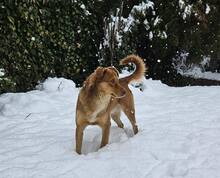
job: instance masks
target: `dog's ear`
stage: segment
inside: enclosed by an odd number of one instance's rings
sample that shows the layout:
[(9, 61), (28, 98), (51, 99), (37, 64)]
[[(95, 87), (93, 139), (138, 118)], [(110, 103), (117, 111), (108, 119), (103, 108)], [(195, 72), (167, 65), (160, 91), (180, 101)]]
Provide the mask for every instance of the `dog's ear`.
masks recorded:
[(107, 68), (111, 70), (117, 75), (115, 76), (119, 77), (119, 71), (113, 66)]
[(104, 69), (103, 67), (98, 67), (95, 71), (97, 80), (98, 78), (102, 78), (103, 77)]
[(83, 88), (87, 89), (85, 90), (89, 90), (94, 87), (93, 86), (95, 80), (94, 76), (95, 78), (94, 73), (92, 73), (84, 82)]
[(84, 83), (84, 87), (88, 90), (93, 89), (98, 82), (99, 81), (104, 77), (106, 71), (105, 68), (101, 67), (98, 67), (86, 80)]
[(107, 69), (102, 67), (98, 67), (95, 72), (96, 74), (96, 82), (99, 82), (100, 79), (101, 81), (104, 77), (107, 71)]

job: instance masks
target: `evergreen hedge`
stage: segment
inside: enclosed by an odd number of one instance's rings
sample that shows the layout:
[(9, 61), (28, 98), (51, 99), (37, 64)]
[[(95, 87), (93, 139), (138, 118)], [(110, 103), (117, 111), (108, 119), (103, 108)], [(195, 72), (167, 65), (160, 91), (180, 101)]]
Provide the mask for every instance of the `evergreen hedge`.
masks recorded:
[(30, 1), (24, 0), (8, 1), (6, 0), (0, 3), (0, 55), (1, 57), (0, 68), (4, 74), (0, 76), (0, 92), (11, 91), (25, 91), (34, 88), (37, 83), (49, 76), (53, 76), (71, 78), (78, 84), (82, 83), (85, 77), (95, 69), (98, 64), (97, 47), (99, 45), (100, 37), (100, 33), (97, 27), (97, 19), (87, 11), (82, 3), (75, 1), (68, 0), (50, 1)]
[[(40, 82), (50, 76), (65, 77), (73, 80), (78, 85), (82, 84), (83, 80), (99, 65), (110, 65), (109, 51), (108, 46), (104, 46), (104, 26), (106, 17), (115, 14), (116, 8), (120, 8), (120, 1), (116, 0), (40, 0), (1, 0), (0, 6), (0, 93), (14, 91), (26, 91), (34, 88), (38, 82)], [(119, 59), (131, 53), (135, 53), (144, 58), (147, 66), (149, 66), (147, 77), (160, 80), (170, 85), (182, 85), (187, 81), (177, 74), (173, 66), (173, 59), (179, 56), (182, 51), (189, 53), (188, 59), (189, 63), (195, 63), (199, 64), (203, 56), (211, 56), (210, 70), (220, 70), (220, 6), (218, 0), (196, 1), (189, 1), (183, 0), (179, 1), (173, 0), (166, 2), (162, 0), (154, 1), (153, 8), (148, 7), (143, 12), (138, 11), (132, 12), (134, 22), (129, 30), (120, 32), (121, 40), (120, 44), (116, 43), (116, 47), (114, 57), (114, 64), (117, 65)], [(138, 0), (136, 1), (124, 1), (123, 14), (123, 18), (127, 18), (131, 12), (134, 5), (138, 5), (141, 2), (150, 2), (147, 0)], [(186, 7), (190, 7), (192, 11), (183, 18)], [(158, 18), (160, 19), (156, 24), (155, 21)], [(179, 4), (184, 2), (183, 7)]]

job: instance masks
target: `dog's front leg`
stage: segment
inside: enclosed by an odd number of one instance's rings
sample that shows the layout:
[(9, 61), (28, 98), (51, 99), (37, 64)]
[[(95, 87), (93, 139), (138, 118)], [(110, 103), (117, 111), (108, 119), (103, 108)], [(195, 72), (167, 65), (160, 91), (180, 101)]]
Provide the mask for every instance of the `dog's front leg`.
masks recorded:
[(105, 123), (103, 123), (100, 125), (102, 129), (102, 139), (100, 148), (106, 146), (104, 145), (108, 144), (109, 140), (110, 126), (111, 126), (110, 117), (109, 117)]
[(76, 152), (79, 154), (81, 154), (82, 143), (83, 137), (83, 132), (86, 126), (84, 124), (83, 126), (79, 125), (78, 125), (76, 129)]

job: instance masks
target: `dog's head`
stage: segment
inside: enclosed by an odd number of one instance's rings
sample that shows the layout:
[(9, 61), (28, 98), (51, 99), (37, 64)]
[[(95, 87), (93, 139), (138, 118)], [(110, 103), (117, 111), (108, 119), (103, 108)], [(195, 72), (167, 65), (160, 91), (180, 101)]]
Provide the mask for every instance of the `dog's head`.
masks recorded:
[(118, 72), (116, 68), (112, 67), (98, 67), (95, 71), (95, 72), (91, 74), (85, 82), (84, 85), (88, 90), (92, 90), (98, 92), (103, 95), (111, 95), (112, 97), (119, 98), (125, 96), (125, 90), (119, 83)]

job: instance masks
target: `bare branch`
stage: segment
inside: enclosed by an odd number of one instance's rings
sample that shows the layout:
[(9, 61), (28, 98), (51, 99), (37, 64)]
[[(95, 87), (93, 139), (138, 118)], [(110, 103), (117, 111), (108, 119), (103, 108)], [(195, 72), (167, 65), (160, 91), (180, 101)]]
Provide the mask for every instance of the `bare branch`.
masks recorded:
[[(123, 7), (124, 3), (123, 0), (121, 0), (120, 10), (118, 7), (115, 14), (115, 18), (116, 19), (112, 20), (110, 15), (109, 18), (104, 19), (105, 24), (104, 33), (105, 33), (105, 38), (108, 43), (109, 51), (110, 51), (110, 55), (111, 65), (113, 65), (113, 60), (115, 56), (115, 44), (116, 46), (118, 32), (120, 31), (121, 27), (122, 18)], [(107, 35), (109, 36), (106, 37), (106, 35)]]

